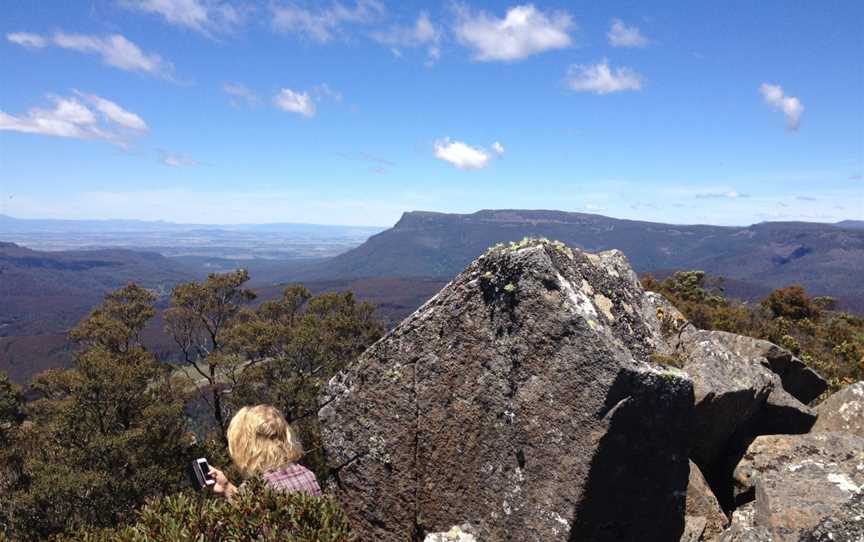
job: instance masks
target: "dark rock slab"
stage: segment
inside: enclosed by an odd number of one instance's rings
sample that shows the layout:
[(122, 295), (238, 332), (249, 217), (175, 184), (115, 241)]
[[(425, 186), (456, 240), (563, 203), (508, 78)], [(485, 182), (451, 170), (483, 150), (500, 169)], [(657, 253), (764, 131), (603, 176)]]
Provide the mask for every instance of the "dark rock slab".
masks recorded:
[(563, 541), (598, 540), (677, 540), (683, 531), (688, 469), (688, 426), (693, 399), (692, 381), (681, 371), (646, 364), (658, 340), (644, 317), (646, 297), (625, 258), (618, 251), (591, 255), (550, 242), (528, 242), (491, 249), (409, 318), (369, 349), (350, 369), (332, 381), (322, 396), (321, 425), (329, 462), (338, 469), (332, 485), (362, 540), (422, 540), (427, 533), (447, 533), (455, 526), (470, 524), (478, 540)]
[(864, 437), (864, 382), (857, 382), (846, 387), (830, 396), (818, 406), (818, 419), (811, 432), (841, 432)]
[(810, 431), (817, 419), (817, 413), (815, 409), (803, 404), (782, 388), (778, 378), (775, 374), (775, 384), (755, 422), (753, 434), (757, 435), (768, 434), (802, 434)]

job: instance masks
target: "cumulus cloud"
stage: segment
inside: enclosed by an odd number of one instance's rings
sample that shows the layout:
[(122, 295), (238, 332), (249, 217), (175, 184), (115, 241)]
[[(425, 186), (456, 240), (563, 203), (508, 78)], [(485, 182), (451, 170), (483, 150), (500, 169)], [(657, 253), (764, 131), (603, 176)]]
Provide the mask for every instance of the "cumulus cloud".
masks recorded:
[(787, 96), (781, 86), (764, 83), (758, 88), (765, 101), (774, 109), (783, 112), (786, 118), (788, 131), (797, 131), (800, 125), (801, 116), (804, 111), (804, 106), (797, 97)]
[(145, 53), (138, 46), (121, 35), (117, 34), (99, 36), (58, 32), (49, 37), (25, 33), (11, 33), (6, 36), (8, 41), (30, 48), (41, 48), (52, 46), (83, 53), (99, 55), (106, 65), (129, 71), (136, 71), (155, 76), (169, 77), (173, 67), (158, 55)]
[(16, 33), (11, 33), (7, 34), (8, 41), (29, 48), (42, 48), (49, 44), (44, 37), (37, 34), (21, 32)]
[(318, 42), (324, 43), (333, 41), (345, 24), (367, 24), (378, 20), (386, 11), (385, 7), (379, 0), (357, 0), (349, 7), (337, 2), (327, 7), (310, 9), (300, 7), (295, 4), (273, 4), (271, 10), (273, 27), (278, 31), (289, 33), (298, 33)]
[(316, 113), (316, 107), (314, 101), (308, 92), (296, 92), (287, 88), (282, 88), (273, 100), (275, 106), (287, 112), (297, 113), (306, 117), (313, 117)]
[(608, 39), (610, 44), (615, 47), (623, 47), (638, 48), (648, 46), (648, 40), (641, 33), (638, 27), (625, 25), (620, 19), (613, 19), (611, 27), (607, 34)]
[[(17, 116), (0, 111), (0, 130), (81, 139), (98, 139), (122, 146), (127, 146), (129, 137), (143, 134), (148, 131), (148, 126), (141, 117), (104, 98), (95, 95), (76, 92), (77, 96), (63, 97), (51, 95), (47, 97), (54, 105), (50, 109), (32, 108), (25, 113)], [(88, 108), (87, 103), (91, 104), (95, 111)]]
[(223, 84), (222, 89), (225, 93), (232, 97), (231, 101), (233, 105), (239, 105), (240, 102), (243, 102), (250, 106), (258, 105), (259, 100), (258, 96), (244, 85), (239, 83), (227, 82)]
[(604, 59), (599, 63), (592, 65), (571, 65), (566, 76), (566, 84), (572, 90), (590, 92), (600, 95), (629, 90), (641, 90), (643, 77), (633, 70), (626, 67), (610, 68), (608, 60)]
[(132, 10), (161, 16), (167, 23), (188, 28), (208, 36), (222, 32), (231, 31), (241, 24), (244, 18), (244, 11), (228, 3), (214, 0), (122, 0), (118, 3), (123, 7)]
[(401, 56), (400, 48), (416, 48), (425, 47), (427, 52), (427, 64), (432, 64), (440, 58), (440, 45), (442, 34), (439, 28), (434, 25), (427, 13), (421, 12), (413, 26), (395, 26), (385, 31), (376, 32), (371, 35), (372, 39), (382, 44), (391, 46), (394, 55)]
[(570, 15), (564, 12), (542, 12), (529, 3), (508, 9), (503, 19), (482, 11), (473, 14), (466, 6), (457, 6), (457, 21), (453, 31), (460, 42), (474, 50), (474, 59), (481, 61), (514, 61), (549, 50), (565, 48), (571, 45), (572, 41), (569, 32), (575, 25)]
[(450, 138), (444, 138), (434, 142), (434, 154), (436, 158), (449, 163), (462, 170), (475, 170), (484, 168), (488, 165), (492, 158), (492, 153), (501, 156), (504, 151), (504, 147), (498, 142), (492, 143), (492, 152), (480, 147), (474, 147), (459, 141), (451, 141)]

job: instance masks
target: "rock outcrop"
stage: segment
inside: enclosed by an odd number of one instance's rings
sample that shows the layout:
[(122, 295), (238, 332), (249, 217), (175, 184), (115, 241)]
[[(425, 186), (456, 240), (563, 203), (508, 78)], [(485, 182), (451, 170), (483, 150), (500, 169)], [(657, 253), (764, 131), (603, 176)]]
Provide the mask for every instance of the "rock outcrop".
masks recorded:
[(754, 497), (751, 527), (769, 532), (775, 542), (798, 541), (812, 535), (818, 537), (827, 529), (856, 532), (858, 537), (864, 537), (864, 519), (860, 514), (860, 497), (864, 489), (864, 438), (844, 433), (813, 433), (805, 435), (770, 435), (756, 438), (735, 470), (735, 478), (741, 486), (752, 486)]
[[(783, 351), (769, 343), (718, 331), (688, 330), (674, 338), (682, 360), (683, 370), (693, 379), (695, 400), (691, 435), (692, 443), (691, 456), (705, 475), (722, 507), (727, 510), (733, 509), (736, 503), (732, 478), (733, 470), (751, 442), (758, 435), (783, 433), (798, 434), (808, 432), (816, 420), (816, 412), (795, 398), (784, 388), (781, 376), (772, 371), (763, 354)], [(822, 381), (816, 372), (813, 381)]]
[(773, 538), (769, 530), (763, 527), (755, 525), (755, 507), (752, 501), (741, 506), (733, 512), (730, 527), (721, 536), (719, 542), (772, 542)]
[(810, 539), (855, 531), (864, 474), (864, 438), (860, 437), (863, 387), (853, 387), (825, 402), (817, 412), (807, 404), (825, 391), (826, 381), (790, 353), (771, 343), (723, 332), (697, 330), (659, 294), (644, 292), (622, 253), (613, 251), (590, 255), (555, 242), (528, 240), (491, 248), (421, 308), (373, 346), (322, 391), (319, 418), (328, 459), (335, 472), (330, 484), (351, 518), (360, 539), (386, 541), (628, 541), (733, 542)]
[(697, 465), (691, 461), (686, 501), (685, 520), (687, 537), (682, 537), (681, 542), (688, 540), (693, 542), (717, 540), (729, 524), (729, 520), (723, 512), (716, 497), (703, 476)]
[(715, 339), (741, 358), (758, 361), (780, 377), (782, 388), (799, 401), (805, 404), (809, 403), (821, 395), (828, 388), (828, 384), (816, 371), (809, 367), (787, 350), (767, 341), (720, 331), (711, 332)]
[(864, 438), (864, 382), (858, 382), (842, 389), (829, 397), (818, 406), (818, 419), (811, 432), (842, 432), (855, 435)]
[(332, 486), (351, 517), (361, 539), (388, 541), (421, 540), (429, 533), (448, 533), (453, 526), (468, 524), (479, 541), (677, 540), (683, 532), (688, 476), (689, 427), (693, 395), (692, 382), (683, 372), (646, 363), (661, 342), (654, 323), (643, 316), (654, 312), (624, 256), (616, 251), (590, 255), (555, 243), (534, 241), (495, 247), (473, 263), (424, 306), (366, 352), (349, 370), (331, 381), (323, 396), (320, 417), (328, 459), (337, 470)]

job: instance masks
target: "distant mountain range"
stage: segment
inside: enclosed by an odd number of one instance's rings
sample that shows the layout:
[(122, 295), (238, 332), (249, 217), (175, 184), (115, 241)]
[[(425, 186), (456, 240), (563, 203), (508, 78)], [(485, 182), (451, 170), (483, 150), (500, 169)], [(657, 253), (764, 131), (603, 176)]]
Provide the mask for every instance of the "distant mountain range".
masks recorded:
[(852, 229), (864, 229), (864, 221), (860, 220), (847, 220), (839, 222), (834, 224), (835, 226)]
[(537, 236), (560, 240), (570, 245), (594, 252), (616, 248), (623, 251), (638, 272), (658, 272), (686, 269), (696, 269), (768, 289), (799, 282), (815, 294), (836, 296), (856, 305), (864, 302), (864, 221), (848, 221), (838, 224), (795, 222), (767, 222), (744, 227), (728, 227), (697, 225), (676, 225), (610, 218), (599, 215), (539, 210), (485, 210), (470, 214), (448, 214), (418, 211), (405, 213), (394, 227), (371, 237), (360, 246), (319, 264), (310, 266), (298, 274), (296, 278), (341, 278), (395, 276), (452, 277), (487, 248), (496, 243), (518, 240), (526, 236)]
[[(406, 316), (491, 245), (534, 236), (556, 239), (591, 252), (615, 248), (622, 250), (637, 271), (664, 275), (676, 270), (699, 269), (724, 278), (728, 295), (756, 300), (774, 288), (800, 282), (813, 294), (835, 296), (846, 310), (864, 311), (864, 221), (848, 221), (837, 224), (774, 222), (743, 227), (685, 226), (616, 219), (597, 215), (553, 211), (489, 210), (466, 215), (409, 211), (391, 228), (349, 245), (356, 247), (333, 257), (308, 257), (320, 243), (310, 243), (306, 258), (239, 258), (190, 255), (168, 257), (148, 247), (143, 250), (120, 249), (40, 251), (3, 241), (13, 236), (0, 223), (0, 370), (8, 371), (18, 381), (25, 382), (41, 369), (67, 364), (71, 350), (64, 333), (98, 303), (106, 292), (133, 281), (164, 294), (159, 305), (164, 307), (171, 287), (178, 282), (205, 278), (207, 273), (247, 267), (263, 300), (278, 297), (282, 282), (302, 282), (315, 292), (349, 289), (380, 306), (380, 314), (392, 325)], [(158, 317), (145, 336), (156, 352), (167, 353), (173, 351)], [(276, 247), (283, 236), (248, 232), (250, 240), (265, 238)], [(49, 220), (45, 228), (58, 228), (50, 237), (60, 242), (66, 237), (58, 223)], [(187, 235), (159, 234), (160, 243), (191, 239)], [(337, 243), (349, 242), (341, 236)], [(269, 254), (285, 254), (269, 249)]]
[[(192, 257), (166, 257), (157, 253), (115, 249), (103, 250), (39, 251), (0, 241), (0, 370), (7, 372), (15, 381), (26, 383), (37, 373), (47, 368), (65, 366), (71, 361), (72, 347), (66, 337), (68, 330), (101, 301), (105, 293), (133, 281), (159, 293), (157, 316), (143, 334), (148, 347), (164, 359), (176, 353), (176, 345), (164, 333), (161, 309), (167, 307), (170, 289), (179, 282), (205, 279), (208, 272), (225, 272), (241, 267), (249, 268), (252, 279), (250, 284), (258, 293), (260, 302), (279, 297), (284, 286), (272, 283), (308, 262), (292, 260), (238, 260)], [(416, 278), (369, 278), (360, 280), (305, 281), (305, 285), (315, 294), (327, 291), (352, 290), (359, 298), (373, 302), (379, 309), (379, 315), (392, 327), (443, 286), (444, 280)]]
[(49, 220), (21, 219), (0, 215), (0, 240), (19, 244), (32, 249), (58, 251), (66, 250), (119, 248), (157, 252), (165, 256), (192, 256), (208, 258), (233, 259), (306, 260), (333, 256), (355, 247), (384, 228), (370, 227), (284, 223), (227, 225), (182, 224), (160, 221), (116, 220)]
[(317, 237), (331, 237), (335, 235), (369, 235), (382, 231), (384, 227), (370, 226), (351, 226), (296, 223), (228, 224), (189, 224), (164, 221), (122, 220), (113, 219), (101, 220), (30, 219), (16, 218), (0, 213), (0, 234), (24, 232), (52, 232), (71, 233), (94, 232), (98, 233), (115, 232), (177, 232), (200, 231), (265, 232), (274, 232)]

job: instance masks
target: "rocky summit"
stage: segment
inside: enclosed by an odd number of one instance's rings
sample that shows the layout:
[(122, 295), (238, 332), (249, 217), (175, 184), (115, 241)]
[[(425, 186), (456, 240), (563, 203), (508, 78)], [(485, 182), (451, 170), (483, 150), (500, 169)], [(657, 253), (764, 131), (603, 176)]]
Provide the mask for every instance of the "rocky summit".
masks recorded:
[[(429, 301), (368, 350), (323, 390), (319, 415), (328, 460), (335, 473), (329, 484), (350, 516), (360, 540), (401, 541), (618, 541), (799, 540), (791, 537), (858, 532), (854, 512), (860, 508), (859, 436), (832, 432), (857, 423), (849, 420), (827, 424), (825, 433), (809, 433), (821, 412), (808, 404), (827, 389), (823, 378), (790, 353), (770, 343), (726, 333), (698, 331), (660, 295), (644, 292), (624, 255), (616, 250), (592, 255), (549, 240), (526, 240), (490, 248)], [(860, 416), (857, 390), (832, 408)], [(821, 488), (828, 500), (796, 494), (808, 487)], [(845, 459), (856, 463), (817, 471), (807, 458), (827, 466)], [(780, 432), (787, 441), (766, 439)]]

